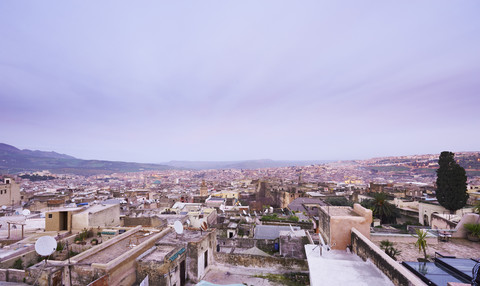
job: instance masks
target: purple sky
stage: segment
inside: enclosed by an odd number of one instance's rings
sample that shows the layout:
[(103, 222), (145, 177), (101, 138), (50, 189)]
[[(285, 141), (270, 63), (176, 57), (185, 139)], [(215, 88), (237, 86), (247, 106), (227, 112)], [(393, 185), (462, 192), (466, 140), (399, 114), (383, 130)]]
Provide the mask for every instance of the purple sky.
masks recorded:
[(81, 158), (150, 162), (174, 160), (313, 159), (359, 159), (380, 156), (480, 150), (480, 1), (383, 1), (75, 1), (12, 1), (0, 1), (0, 142), (28, 149), (52, 150)]

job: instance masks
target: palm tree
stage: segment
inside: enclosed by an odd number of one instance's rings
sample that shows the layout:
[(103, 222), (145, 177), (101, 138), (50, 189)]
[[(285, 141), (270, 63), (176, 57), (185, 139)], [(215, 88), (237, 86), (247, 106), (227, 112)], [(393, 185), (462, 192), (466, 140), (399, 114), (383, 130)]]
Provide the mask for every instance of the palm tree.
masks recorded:
[(427, 233), (425, 230), (419, 229), (415, 229), (417, 236), (417, 242), (416, 240), (415, 246), (417, 246), (419, 250), (419, 252), (423, 251), (425, 260), (427, 260), (428, 259), (426, 251), (427, 246), (427, 242), (426, 239)]
[(395, 222), (396, 218), (396, 207), (388, 202), (387, 199), (387, 195), (384, 193), (375, 193), (374, 196), (372, 204), (373, 204), (373, 215), (381, 220), (381, 223), (384, 223)]

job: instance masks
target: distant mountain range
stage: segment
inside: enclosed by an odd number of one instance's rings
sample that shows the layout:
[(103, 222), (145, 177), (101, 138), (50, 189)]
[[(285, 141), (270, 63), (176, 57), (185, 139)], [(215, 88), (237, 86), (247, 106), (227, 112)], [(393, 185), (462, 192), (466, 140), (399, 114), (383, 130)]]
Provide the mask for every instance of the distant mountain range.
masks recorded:
[(0, 143), (0, 173), (10, 173), (10, 174), (22, 172), (48, 170), (53, 173), (70, 173), (83, 175), (106, 174), (117, 172), (133, 172), (147, 170), (163, 170), (173, 168), (168, 166), (159, 164), (149, 164), (125, 162), (94, 160), (86, 160), (78, 159), (69, 155), (61, 154), (55, 152), (35, 151), (25, 149), (21, 150), (13, 146), (2, 143)]
[(148, 170), (189, 169), (201, 170), (202, 169), (251, 169), (277, 167), (298, 166), (325, 163), (329, 161), (276, 161), (267, 159), (261, 160), (231, 161), (172, 161), (160, 164), (152, 164), (114, 161), (94, 160), (84, 160), (56, 152), (34, 151), (26, 149), (22, 150), (8, 144), (0, 143), (0, 173), (14, 173), (35, 171), (48, 170), (53, 173), (70, 173), (84, 175), (107, 174), (117, 172), (134, 172)]

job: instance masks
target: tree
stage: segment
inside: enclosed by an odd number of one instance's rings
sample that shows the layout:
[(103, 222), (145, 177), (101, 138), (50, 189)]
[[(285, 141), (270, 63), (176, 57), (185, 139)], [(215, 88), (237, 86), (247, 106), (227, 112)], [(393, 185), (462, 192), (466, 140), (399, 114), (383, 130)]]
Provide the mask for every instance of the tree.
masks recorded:
[(452, 213), (459, 209), (463, 208), (466, 204), (467, 200), (469, 196), (467, 192), (467, 184), (466, 186), (467, 178), (465, 169), (456, 163), (454, 159), (454, 153), (445, 151), (440, 154), (438, 163), (439, 167), (437, 170), (437, 177), (436, 184), (437, 186), (436, 195), (438, 202)]
[(395, 223), (398, 211), (395, 206), (387, 201), (387, 195), (384, 193), (375, 193), (372, 200), (366, 200), (362, 201), (361, 205), (372, 210), (373, 216), (381, 220), (381, 224), (388, 223)]
[(426, 251), (427, 246), (427, 242), (426, 239), (427, 233), (425, 230), (419, 229), (415, 229), (417, 236), (417, 240), (415, 244), (415, 246), (417, 246), (419, 250), (419, 252), (423, 251), (425, 260), (429, 259), (428, 258)]

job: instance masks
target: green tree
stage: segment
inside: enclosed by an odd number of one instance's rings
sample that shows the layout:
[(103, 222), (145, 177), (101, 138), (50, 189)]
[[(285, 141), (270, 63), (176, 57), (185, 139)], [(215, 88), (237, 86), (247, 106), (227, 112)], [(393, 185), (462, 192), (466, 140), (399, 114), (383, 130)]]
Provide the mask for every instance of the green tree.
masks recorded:
[(398, 211), (396, 207), (392, 204), (387, 201), (387, 194), (383, 193), (375, 193), (372, 200), (366, 200), (362, 201), (361, 205), (366, 208), (371, 209), (373, 213), (373, 216), (381, 220), (381, 223), (395, 223), (398, 215)]
[(437, 186), (436, 195), (438, 202), (452, 213), (459, 209), (463, 208), (466, 204), (467, 200), (469, 196), (467, 192), (467, 177), (464, 168), (457, 164), (454, 159), (454, 153), (445, 151), (440, 154), (438, 163), (439, 167), (437, 170), (437, 177), (436, 184)]
[(427, 242), (426, 239), (427, 233), (425, 230), (419, 229), (415, 229), (417, 236), (416, 235), (417, 239), (415, 246), (417, 246), (420, 252), (424, 251), (423, 252), (425, 260), (429, 259), (428, 258), (426, 251), (427, 246)]

